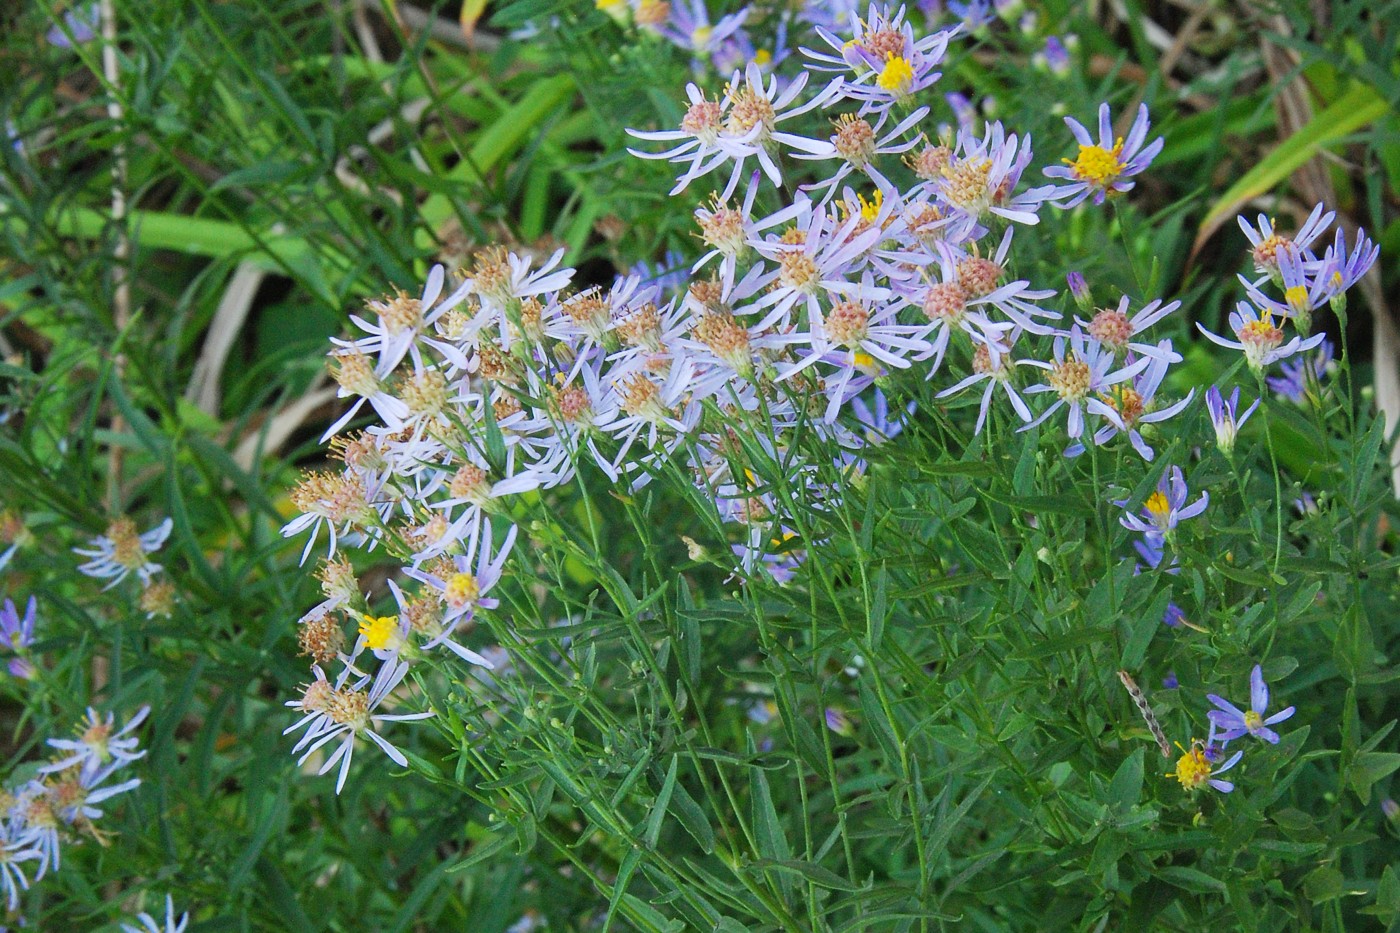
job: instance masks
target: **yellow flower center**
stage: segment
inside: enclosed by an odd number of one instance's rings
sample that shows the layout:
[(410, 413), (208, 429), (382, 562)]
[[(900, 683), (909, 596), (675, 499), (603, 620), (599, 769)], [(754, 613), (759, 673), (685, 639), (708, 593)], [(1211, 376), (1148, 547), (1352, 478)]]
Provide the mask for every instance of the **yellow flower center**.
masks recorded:
[(860, 212), (863, 219), (868, 222), (872, 223), (877, 219), (883, 205), (883, 192), (876, 188), (872, 200), (867, 201), (863, 195), (858, 193), (857, 197), (861, 206)]
[(1212, 769), (1204, 754), (1204, 749), (1197, 741), (1193, 741), (1190, 751), (1183, 749), (1184, 753), (1177, 763), (1175, 771), (1167, 776), (1175, 777), (1186, 790), (1194, 792), (1202, 787), (1209, 780)]
[(1301, 313), (1310, 310), (1310, 304), (1308, 290), (1304, 285), (1296, 285), (1286, 289), (1284, 295), (1288, 306), (1296, 313)]
[(1079, 154), (1076, 160), (1064, 160), (1072, 169), (1077, 178), (1104, 187), (1122, 173), (1126, 166), (1121, 160), (1123, 142), (1120, 137), (1110, 151), (1096, 145), (1079, 147)]
[(373, 650), (380, 650), (393, 647), (391, 643), (398, 642), (398, 620), (397, 616), (378, 617), (364, 616), (358, 627), (359, 634), (364, 636), (367, 647)]
[(1150, 495), (1145, 504), (1146, 509), (1158, 524), (1163, 524), (1171, 509), (1169, 501), (1166, 495), (1159, 490)]
[(454, 575), (448, 579), (444, 595), (447, 603), (454, 608), (460, 608), (475, 602), (480, 592), (478, 581), (472, 574), (463, 572)]
[(1245, 713), (1243, 720), (1246, 727), (1251, 733), (1257, 732), (1263, 725), (1263, 717), (1257, 712), (1252, 710)]
[(765, 49), (760, 49), (755, 52), (753, 59), (754, 63), (762, 67), (768, 65), (773, 59), (772, 53)]
[(902, 56), (888, 52), (885, 64), (877, 80), (877, 85), (882, 89), (893, 93), (898, 96), (907, 94), (913, 82), (914, 72), (908, 60)]
[(707, 48), (713, 31), (711, 26), (704, 25), (696, 28), (691, 35), (692, 47), (697, 50), (701, 50)]
[(861, 351), (856, 351), (853, 355), (853, 364), (854, 368), (866, 375), (873, 377), (878, 377), (883, 374), (883, 370), (872, 355)]

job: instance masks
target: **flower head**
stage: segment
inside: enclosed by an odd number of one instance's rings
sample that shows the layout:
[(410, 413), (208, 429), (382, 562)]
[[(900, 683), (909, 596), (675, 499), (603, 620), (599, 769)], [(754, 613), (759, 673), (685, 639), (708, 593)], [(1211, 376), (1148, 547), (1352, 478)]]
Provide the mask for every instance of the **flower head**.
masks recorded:
[(1199, 321), (1196, 326), (1208, 339), (1219, 345), (1242, 351), (1251, 370), (1260, 374), (1270, 364), (1319, 345), (1324, 339), (1323, 333), (1307, 338), (1297, 336), (1285, 343), (1283, 330), (1275, 323), (1272, 312), (1267, 309), (1262, 310), (1247, 302), (1238, 302), (1237, 311), (1230, 313), (1229, 324), (1238, 339), (1233, 341), (1210, 332)]
[(1211, 693), (1206, 697), (1218, 708), (1208, 713), (1210, 721), (1221, 730), (1219, 738), (1227, 742), (1248, 734), (1271, 744), (1277, 744), (1280, 740), (1279, 735), (1268, 727), (1289, 719), (1295, 713), (1295, 708), (1291, 706), (1269, 717), (1264, 718), (1269, 702), (1269, 688), (1263, 677), (1261, 665), (1255, 665), (1250, 676), (1251, 695), (1249, 709), (1244, 711), (1217, 695)]
[(1301, 356), (1282, 362), (1279, 376), (1268, 376), (1265, 380), (1269, 388), (1279, 396), (1300, 405), (1306, 401), (1310, 390), (1310, 382), (1321, 379), (1333, 365), (1334, 349), (1330, 340), (1323, 340), (1318, 346), (1316, 353), (1311, 356)]
[(74, 553), (91, 559), (78, 567), (79, 572), (91, 577), (111, 580), (104, 589), (114, 587), (134, 571), (146, 584), (163, 568), (147, 558), (162, 547), (173, 527), (173, 521), (168, 518), (154, 528), (142, 534), (137, 534), (135, 523), (124, 517), (111, 522), (105, 534), (93, 539), (89, 548), (74, 548)]
[(14, 652), (22, 652), (34, 642), (34, 627), (37, 604), (35, 597), (31, 595), (27, 603), (24, 617), (20, 617), (12, 600), (7, 597), (0, 611), (0, 645)]
[(1240, 389), (1236, 386), (1227, 402), (1223, 397), (1218, 387), (1212, 386), (1208, 391), (1206, 397), (1207, 408), (1214, 428), (1218, 447), (1227, 457), (1232, 454), (1238, 430), (1259, 406), (1260, 400), (1256, 399), (1242, 414), (1237, 414)]
[(1053, 194), (1057, 204), (1066, 208), (1078, 205), (1091, 196), (1096, 204), (1101, 204), (1107, 196), (1128, 191), (1136, 184), (1127, 179), (1144, 171), (1165, 145), (1160, 137), (1144, 147), (1150, 124), (1147, 106), (1142, 104), (1126, 139), (1114, 136), (1109, 105), (1104, 102), (1099, 108), (1098, 139), (1094, 138), (1086, 127), (1070, 116), (1065, 118), (1079, 145), (1077, 158), (1064, 160), (1065, 165), (1048, 167), (1043, 171), (1047, 177), (1064, 179), (1068, 182), (1057, 187)]
[[(1209, 494), (1203, 491), (1199, 499), (1188, 505), (1189, 491), (1180, 466), (1173, 466), (1161, 476), (1156, 489), (1146, 500), (1139, 515), (1129, 512), (1120, 517), (1121, 523), (1129, 529), (1150, 536), (1163, 537), (1174, 531), (1180, 522), (1201, 514), (1209, 504)], [(1127, 506), (1127, 499), (1115, 503), (1121, 506)]]
[(1231, 793), (1234, 788), (1233, 783), (1219, 779), (1215, 776), (1231, 769), (1238, 763), (1243, 753), (1237, 752), (1222, 766), (1218, 768), (1213, 767), (1208, 743), (1198, 739), (1192, 739), (1189, 749), (1177, 746), (1184, 754), (1179, 758), (1175, 769), (1166, 776), (1175, 778), (1187, 792), (1194, 793), (1207, 786), (1223, 793)]

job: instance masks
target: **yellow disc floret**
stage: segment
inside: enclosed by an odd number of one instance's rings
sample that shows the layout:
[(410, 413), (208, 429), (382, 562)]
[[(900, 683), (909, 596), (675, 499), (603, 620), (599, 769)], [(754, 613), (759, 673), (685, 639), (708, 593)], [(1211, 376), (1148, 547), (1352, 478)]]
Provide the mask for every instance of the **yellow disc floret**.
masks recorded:
[(1198, 790), (1207, 783), (1213, 770), (1205, 756), (1204, 745), (1197, 740), (1193, 740), (1190, 750), (1182, 748), (1183, 754), (1178, 760), (1175, 771), (1167, 776), (1176, 778), (1185, 790), (1193, 792)]
[(454, 608), (460, 608), (471, 604), (479, 597), (480, 589), (477, 579), (470, 573), (461, 572), (453, 575), (446, 582), (444, 598), (447, 603)]
[(1171, 510), (1170, 502), (1165, 494), (1160, 491), (1155, 491), (1146, 499), (1145, 507), (1155, 523), (1164, 527)]
[(1075, 176), (1079, 179), (1100, 186), (1106, 186), (1119, 176), (1127, 166), (1121, 159), (1123, 142), (1120, 137), (1111, 150), (1097, 145), (1086, 146), (1080, 145), (1077, 160), (1063, 160), (1070, 165)]
[(899, 96), (908, 94), (912, 85), (914, 77), (914, 72), (910, 62), (901, 55), (889, 53), (876, 83), (882, 89)]
[(365, 615), (359, 625), (358, 631), (365, 639), (366, 646), (373, 650), (381, 650), (392, 647), (392, 643), (398, 640), (398, 616), (374, 617)]

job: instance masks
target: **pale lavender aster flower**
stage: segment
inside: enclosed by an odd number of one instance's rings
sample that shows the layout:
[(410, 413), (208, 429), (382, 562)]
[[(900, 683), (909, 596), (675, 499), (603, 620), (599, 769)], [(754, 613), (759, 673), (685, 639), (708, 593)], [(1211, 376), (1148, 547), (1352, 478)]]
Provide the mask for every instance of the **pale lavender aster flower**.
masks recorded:
[(670, 5), (670, 21), (656, 30), (682, 49), (688, 51), (697, 59), (709, 55), (742, 26), (748, 15), (748, 7), (741, 8), (738, 12), (722, 17), (718, 22), (711, 24), (708, 13), (706, 0), (674, 0)]
[(828, 729), (834, 733), (843, 737), (850, 736), (853, 732), (852, 722), (845, 712), (835, 707), (827, 707), (824, 712), (825, 723)]
[[(1132, 380), (1131, 384), (1121, 383), (1100, 396), (1118, 415), (1122, 425), (1109, 421), (1094, 433), (1093, 442), (1098, 445), (1106, 443), (1120, 432), (1126, 433), (1133, 448), (1149, 463), (1154, 457), (1154, 451), (1141, 434), (1140, 426), (1163, 422), (1173, 417), (1186, 407), (1194, 396), (1194, 389), (1176, 403), (1160, 409), (1153, 408), (1156, 395), (1167, 372), (1170, 359), (1175, 356), (1170, 349), (1170, 340), (1163, 340), (1149, 359), (1149, 365)], [(1070, 457), (1077, 456), (1085, 450), (1084, 445), (1075, 443), (1064, 452)]]
[(1208, 391), (1206, 397), (1207, 408), (1214, 428), (1218, 448), (1227, 456), (1232, 455), (1238, 430), (1259, 406), (1261, 400), (1257, 399), (1242, 414), (1238, 414), (1239, 386), (1234, 389), (1228, 401), (1224, 399), (1218, 387), (1212, 386)]
[[(305, 713), (304, 717), (285, 730), (284, 735), (304, 728), (306, 732), (293, 748), (293, 753), (301, 752), (299, 765), (324, 745), (337, 740), (337, 748), (322, 765), (318, 773), (323, 774), (340, 764), (335, 792), (340, 793), (346, 780), (356, 738), (363, 736), (379, 746), (389, 758), (402, 767), (408, 767), (407, 759), (398, 749), (374, 730), (384, 722), (421, 720), (434, 715), (432, 711), (409, 714), (383, 714), (374, 712), (402, 681), (408, 672), (409, 664), (395, 658), (383, 662), (374, 677), (357, 671), (350, 662), (333, 684), (327, 680), (319, 667), (312, 667), (318, 678), (305, 689), (302, 697), (284, 704)], [(354, 681), (349, 681), (352, 674), (358, 675)]]
[(1214, 334), (1198, 322), (1197, 326), (1203, 335), (1216, 344), (1243, 352), (1251, 370), (1260, 373), (1270, 364), (1317, 346), (1326, 338), (1323, 333), (1307, 338), (1296, 336), (1285, 344), (1283, 331), (1275, 325), (1271, 313), (1267, 310), (1262, 311), (1249, 303), (1241, 301), (1229, 318), (1230, 329), (1239, 339), (1233, 340)]
[(1115, 425), (1121, 430), (1125, 427), (1117, 410), (1102, 400), (1109, 387), (1131, 379), (1147, 367), (1151, 361), (1145, 356), (1115, 369), (1118, 361), (1114, 353), (1091, 337), (1086, 336), (1076, 324), (1067, 335), (1055, 336), (1053, 346), (1054, 360), (1050, 362), (1035, 360), (1019, 360), (1017, 364), (1037, 367), (1048, 371), (1047, 382), (1028, 387), (1025, 391), (1029, 394), (1053, 392), (1057, 397), (1055, 402), (1038, 417), (1018, 430), (1025, 431), (1042, 423), (1061, 407), (1068, 406), (1068, 435), (1075, 440), (1084, 434), (1086, 412), (1099, 415)]
[(1248, 711), (1243, 711), (1218, 695), (1210, 694), (1206, 697), (1218, 708), (1208, 713), (1210, 721), (1221, 730), (1220, 737), (1222, 741), (1230, 741), (1245, 735), (1251, 735), (1271, 744), (1277, 744), (1280, 740), (1279, 735), (1268, 727), (1289, 719), (1295, 713), (1295, 708), (1291, 706), (1269, 717), (1263, 718), (1269, 703), (1269, 688), (1263, 677), (1261, 665), (1255, 665), (1250, 675), (1250, 707)]
[(995, 8), (990, 0), (948, 0), (947, 5), (949, 12), (961, 19), (963, 27), (969, 31), (976, 31), (992, 23), (995, 19)]
[(162, 565), (148, 560), (148, 556), (162, 548), (173, 527), (173, 520), (167, 517), (163, 522), (138, 536), (128, 520), (120, 519), (112, 523), (107, 533), (93, 539), (89, 548), (73, 548), (74, 553), (91, 559), (77, 567), (79, 572), (90, 577), (110, 580), (104, 590), (117, 585), (134, 571), (146, 584), (162, 569)]
[(37, 605), (35, 596), (30, 595), (24, 616), (20, 617), (13, 601), (7, 597), (0, 611), (0, 645), (14, 652), (24, 652), (34, 641), (34, 627)]
[(1038, 224), (1038, 208), (1055, 192), (1052, 184), (1016, 193), (1021, 176), (1033, 156), (1029, 138), (1022, 139), (1013, 133), (1008, 135), (1000, 121), (984, 124), (984, 134), (978, 138), (969, 126), (959, 130), (953, 152), (941, 178), (932, 183), (940, 198), (972, 221), (979, 221), (989, 214), (1027, 225)]
[(1066, 274), (1067, 285), (1071, 295), (1081, 310), (1086, 313), (1093, 307), (1092, 293), (1082, 273), (1076, 270), (1072, 270)]
[(1170, 628), (1178, 628), (1182, 626), (1185, 619), (1185, 613), (1178, 605), (1173, 602), (1169, 602), (1163, 617), (1163, 624)]
[(1129, 317), (1130, 299), (1125, 294), (1116, 308), (1100, 308), (1089, 321), (1075, 318), (1089, 335), (1117, 354), (1122, 355), (1130, 351), (1172, 363), (1181, 361), (1182, 357), (1172, 349), (1170, 340), (1153, 344), (1137, 339), (1149, 328), (1177, 310), (1181, 305), (1180, 300), (1163, 304), (1161, 298), (1151, 301)]
[[(1197, 516), (1205, 510), (1209, 503), (1209, 494), (1203, 490), (1199, 499), (1188, 505), (1189, 491), (1180, 466), (1173, 466), (1160, 477), (1156, 490), (1147, 499), (1142, 508), (1142, 518), (1130, 511), (1120, 517), (1120, 522), (1128, 529), (1148, 535), (1166, 536), (1174, 531), (1180, 522)], [(1129, 500), (1117, 500), (1115, 504), (1126, 508)]]
[(142, 706), (121, 729), (115, 731), (115, 716), (109, 711), (103, 719), (93, 707), (87, 708), (85, 720), (76, 739), (48, 739), (46, 744), (67, 754), (62, 758), (39, 769), (40, 774), (56, 773), (74, 766), (80, 766), (83, 774), (90, 775), (113, 762), (123, 766), (144, 756), (145, 750), (138, 751), (139, 739), (129, 734), (144, 721), (150, 712), (150, 706)]
[(1381, 248), (1366, 237), (1364, 230), (1358, 229), (1352, 251), (1348, 254), (1342, 230), (1337, 231), (1334, 244), (1328, 247), (1321, 263), (1319, 278), (1325, 279), (1331, 294), (1332, 307), (1340, 314), (1346, 307), (1346, 291), (1362, 278), (1377, 260)]
[(1071, 63), (1069, 50), (1059, 37), (1052, 35), (1047, 37), (1039, 59), (1050, 72), (1057, 77), (1063, 77), (1070, 72)]
[(629, 148), (627, 152), (639, 158), (654, 160), (662, 159), (687, 166), (670, 193), (674, 197), (694, 179), (703, 176), (743, 151), (761, 132), (761, 126), (753, 125), (746, 133), (737, 135), (726, 132), (725, 102), (708, 99), (699, 86), (691, 82), (686, 88), (689, 105), (678, 130), (642, 131), (628, 128), (627, 133), (641, 140), (679, 143), (672, 148), (655, 154)]
[(1294, 249), (1307, 256), (1310, 246), (1334, 220), (1336, 214), (1331, 211), (1324, 212), (1324, 205), (1320, 202), (1313, 209), (1297, 233), (1291, 238), (1277, 233), (1273, 220), (1263, 214), (1258, 215), (1256, 224), (1250, 224), (1242, 214), (1237, 219), (1239, 226), (1251, 243), (1251, 255), (1256, 272), (1278, 281), (1279, 272), (1278, 253), (1280, 249)]
[(45, 36), (47, 43), (60, 48), (71, 48), (77, 44), (84, 44), (93, 40), (96, 36), (100, 18), (100, 5), (96, 1), (81, 7), (69, 9), (64, 12), (62, 25), (56, 24), (49, 28)]
[[(490, 520), (486, 520), (469, 536), (464, 554), (455, 555), (451, 561), (456, 572), (445, 578), (416, 568), (405, 569), (405, 575), (422, 583), (440, 595), (445, 605), (443, 619), (444, 633), (424, 646), (430, 648), (441, 642), (460, 654), (465, 650), (445, 639), (459, 620), (471, 618), (477, 609), (495, 609), (499, 604), (497, 599), (485, 595), (502, 577), (503, 569), (515, 542), (517, 531), (516, 525), (511, 525), (499, 547), (492, 553), (493, 540)], [(468, 652), (470, 656), (462, 655), (472, 663), (490, 667), (489, 663), (473, 652)]]
[(4, 820), (0, 825), (0, 889), (4, 892), (7, 909), (11, 912), (18, 910), (21, 892), (28, 890), (29, 880), (22, 867), (24, 862), (33, 861), (43, 864), (45, 856), (31, 836), (24, 833), (22, 828), (12, 826), (12, 820)]
[[(888, 130), (883, 129), (889, 117), (889, 112), (881, 112), (873, 125), (866, 119), (843, 113), (833, 124), (835, 131), (830, 139), (834, 150), (841, 161), (829, 178), (817, 183), (802, 186), (801, 190), (814, 192), (829, 191), (828, 199), (835, 194), (841, 182), (850, 174), (858, 171), (866, 175), (879, 190), (896, 190), (894, 185), (877, 169), (875, 163), (878, 157), (901, 154), (916, 146), (921, 140), (917, 134), (906, 136), (928, 113), (928, 107), (920, 107)], [(831, 159), (831, 154), (795, 153), (795, 159)]]
[(1003, 342), (991, 341), (976, 341), (972, 366), (972, 374), (938, 393), (937, 398), (944, 398), (957, 393), (979, 382), (985, 381), (974, 433), (979, 434), (985, 424), (995, 388), (1000, 385), (1017, 415), (1023, 422), (1030, 422), (1034, 416), (1012, 383), (1014, 365), (1009, 356), (1010, 349), (1020, 334), (1019, 327), (1004, 337)]
[(1279, 284), (1284, 293), (1284, 301), (1279, 301), (1265, 294), (1258, 286), (1242, 275), (1238, 275), (1251, 302), (1257, 307), (1280, 317), (1293, 320), (1301, 333), (1307, 335), (1311, 330), (1313, 312), (1332, 299), (1334, 294), (1325, 268), (1308, 263), (1295, 248), (1289, 247), (1277, 250)]
[(1114, 136), (1109, 105), (1103, 102), (1099, 110), (1097, 142), (1087, 128), (1072, 117), (1064, 118), (1079, 144), (1079, 154), (1075, 160), (1065, 160), (1065, 165), (1048, 167), (1043, 171), (1047, 177), (1067, 179), (1067, 183), (1056, 187), (1053, 197), (1058, 206), (1066, 208), (1075, 206), (1092, 196), (1095, 204), (1102, 204), (1108, 195), (1125, 192), (1132, 189), (1136, 183), (1127, 179), (1144, 171), (1165, 145), (1161, 136), (1144, 147), (1150, 124), (1147, 106), (1142, 104), (1126, 139)]

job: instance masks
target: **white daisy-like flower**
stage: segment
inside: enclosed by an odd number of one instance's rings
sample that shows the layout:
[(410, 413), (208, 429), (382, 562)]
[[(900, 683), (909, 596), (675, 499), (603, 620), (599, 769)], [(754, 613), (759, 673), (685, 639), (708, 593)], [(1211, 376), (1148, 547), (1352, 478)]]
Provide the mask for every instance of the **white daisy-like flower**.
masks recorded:
[(74, 766), (80, 766), (84, 774), (92, 774), (113, 762), (124, 765), (145, 755), (145, 751), (136, 751), (140, 740), (129, 734), (144, 721), (150, 712), (150, 706), (144, 706), (119, 730), (115, 731), (115, 716), (109, 711), (104, 719), (92, 706), (87, 709), (86, 718), (76, 739), (48, 739), (47, 744), (69, 754), (53, 763), (40, 768), (39, 774), (57, 773)]
[(90, 577), (110, 580), (104, 590), (117, 585), (134, 571), (146, 585), (162, 569), (162, 565), (149, 560), (149, 555), (161, 549), (173, 527), (173, 522), (169, 517), (151, 530), (138, 535), (131, 520), (123, 517), (116, 520), (108, 528), (106, 533), (93, 539), (89, 548), (73, 548), (74, 553), (91, 559), (77, 567), (79, 572)]
[(321, 766), (317, 774), (324, 774), (340, 763), (335, 792), (340, 793), (347, 777), (356, 739), (364, 736), (380, 747), (389, 758), (402, 767), (407, 767), (407, 759), (397, 748), (376, 731), (383, 723), (426, 719), (434, 715), (432, 711), (407, 714), (384, 714), (375, 712), (405, 677), (409, 668), (409, 664), (392, 656), (382, 663), (374, 676), (357, 671), (351, 658), (334, 683), (328, 681), (319, 666), (313, 667), (317, 679), (307, 686), (301, 698), (284, 704), (305, 713), (302, 719), (283, 731), (286, 735), (303, 728), (306, 732), (293, 748), (293, 753), (302, 752), (297, 764), (302, 764), (315, 752), (329, 743), (336, 742), (337, 747)]

